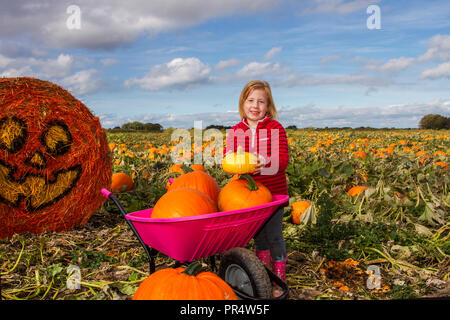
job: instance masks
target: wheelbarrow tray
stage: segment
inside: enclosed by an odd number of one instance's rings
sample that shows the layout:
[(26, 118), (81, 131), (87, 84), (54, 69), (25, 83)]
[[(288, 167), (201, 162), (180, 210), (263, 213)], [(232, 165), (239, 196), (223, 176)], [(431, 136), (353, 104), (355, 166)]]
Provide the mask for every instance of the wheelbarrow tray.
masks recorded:
[(182, 263), (224, 252), (235, 247), (244, 247), (275, 211), (279, 207), (288, 203), (289, 195), (273, 195), (271, 202), (258, 206), (239, 210), (222, 212), (194, 216), (175, 218), (151, 218), (152, 209), (143, 210), (130, 213), (125, 216), (133, 225), (145, 244), (154, 249)]

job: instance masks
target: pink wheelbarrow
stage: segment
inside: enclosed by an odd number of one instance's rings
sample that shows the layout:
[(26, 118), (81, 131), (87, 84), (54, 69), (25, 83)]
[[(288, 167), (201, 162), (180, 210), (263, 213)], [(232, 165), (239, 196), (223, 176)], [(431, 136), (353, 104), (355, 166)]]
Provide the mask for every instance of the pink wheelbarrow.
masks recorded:
[[(288, 205), (289, 197), (285, 195), (273, 195), (272, 202), (259, 206), (238, 210), (186, 217), (165, 219), (151, 218), (152, 209), (149, 209), (128, 213), (115, 195), (106, 189), (102, 189), (103, 195), (114, 202), (120, 211), (147, 254), (150, 265), (150, 274), (155, 272), (155, 255), (159, 252), (176, 260), (176, 266), (198, 259), (209, 257), (212, 271), (218, 272), (219, 276), (231, 286), (239, 298), (255, 300), (266, 299), (272, 299), (272, 282), (276, 283), (284, 293), (276, 299), (285, 299), (290, 291), (287, 284), (278, 277), (260, 261), (252, 251), (244, 248), (270, 217), (279, 207)], [(221, 259), (218, 270), (215, 261), (215, 254), (221, 254)]]

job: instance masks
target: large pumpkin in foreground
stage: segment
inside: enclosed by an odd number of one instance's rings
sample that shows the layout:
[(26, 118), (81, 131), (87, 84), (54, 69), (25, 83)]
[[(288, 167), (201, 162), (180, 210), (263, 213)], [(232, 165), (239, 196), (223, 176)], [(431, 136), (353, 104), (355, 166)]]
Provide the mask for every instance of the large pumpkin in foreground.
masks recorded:
[(133, 300), (237, 300), (237, 296), (229, 285), (217, 275), (211, 272), (201, 272), (201, 265), (197, 262), (193, 262), (187, 267), (171, 268), (161, 269), (150, 275), (141, 283), (133, 297)]
[(111, 182), (111, 162), (106, 137), (98, 118), (93, 115), (86, 106), (61, 87), (50, 82), (29, 78), (0, 78), (0, 238), (11, 236), (15, 233), (29, 232), (38, 233), (47, 230), (67, 230), (76, 225), (83, 225), (102, 204), (104, 200), (100, 190), (109, 187)]

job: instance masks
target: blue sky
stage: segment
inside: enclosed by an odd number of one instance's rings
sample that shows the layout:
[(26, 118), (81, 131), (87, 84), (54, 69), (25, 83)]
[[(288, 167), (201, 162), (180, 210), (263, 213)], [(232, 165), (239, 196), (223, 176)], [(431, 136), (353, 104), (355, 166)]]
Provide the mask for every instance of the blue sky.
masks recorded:
[[(267, 80), (271, 85), (282, 125), (329, 127), (416, 127), (423, 114), (435, 113), (450, 117), (450, 1), (324, 0), (234, 0), (224, 1), (176, 0), (154, 1), (130, 0), (68, 1), (46, 0), (39, 1), (23, 0), (13, 2), (3, 1), (0, 16), (0, 76), (30, 76), (52, 81), (68, 89), (97, 115), (106, 129), (130, 121), (157, 122), (166, 127), (193, 127), (195, 121), (202, 121), (204, 127), (210, 124), (232, 125), (240, 120), (237, 111), (238, 96), (246, 82), (256, 79)], [(366, 11), (371, 4), (380, 8), (380, 29), (369, 29), (366, 21), (372, 14)], [(67, 22), (80, 22), (79, 28), (68, 28)], [(80, 12), (66, 11), (70, 5), (76, 5)]]

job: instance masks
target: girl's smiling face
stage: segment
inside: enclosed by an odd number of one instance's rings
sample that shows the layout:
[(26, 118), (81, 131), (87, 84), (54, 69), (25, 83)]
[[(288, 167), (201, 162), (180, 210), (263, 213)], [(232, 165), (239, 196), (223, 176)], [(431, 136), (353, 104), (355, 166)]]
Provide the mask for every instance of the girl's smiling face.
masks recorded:
[(254, 89), (248, 96), (244, 103), (244, 111), (248, 122), (251, 127), (256, 127), (259, 120), (262, 120), (266, 115), (268, 108), (268, 100), (265, 91), (262, 89)]

